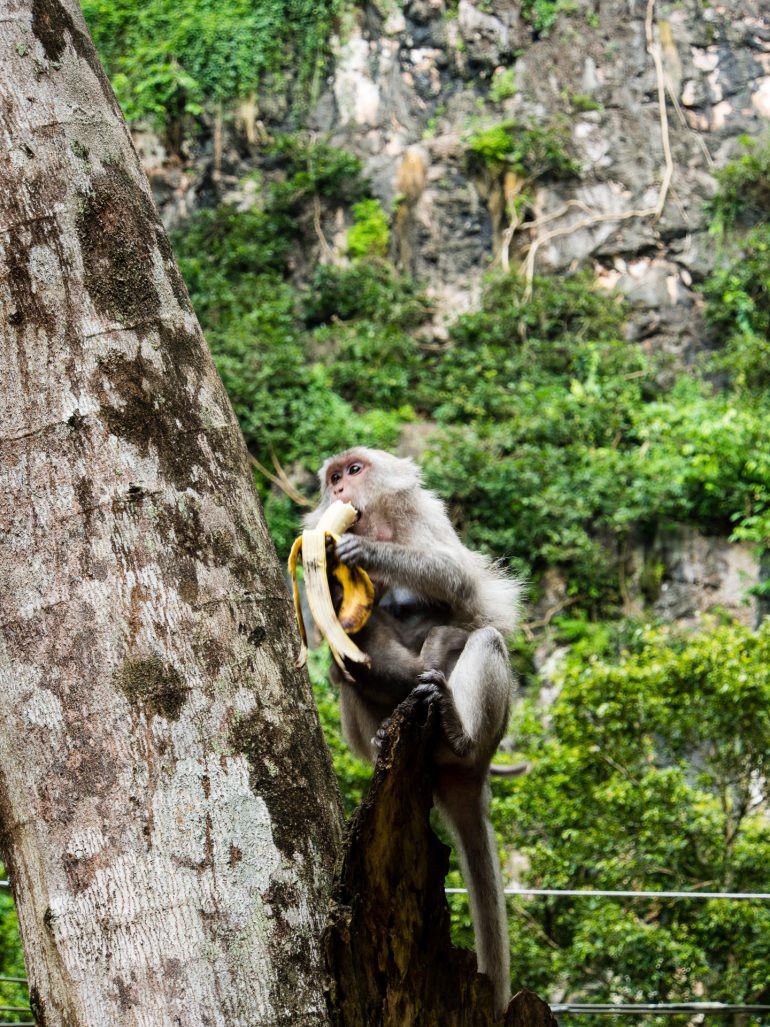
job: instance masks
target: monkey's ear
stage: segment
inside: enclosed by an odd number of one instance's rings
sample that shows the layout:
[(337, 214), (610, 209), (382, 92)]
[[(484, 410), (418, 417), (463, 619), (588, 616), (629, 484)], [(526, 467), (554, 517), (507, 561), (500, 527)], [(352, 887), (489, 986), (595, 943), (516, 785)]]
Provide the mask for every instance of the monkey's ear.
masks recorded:
[(420, 468), (411, 457), (407, 457), (401, 458), (393, 457), (393, 469), (391, 472), (391, 487), (395, 490), (401, 491), (410, 489), (414, 487), (422, 487), (423, 483), (422, 472)]

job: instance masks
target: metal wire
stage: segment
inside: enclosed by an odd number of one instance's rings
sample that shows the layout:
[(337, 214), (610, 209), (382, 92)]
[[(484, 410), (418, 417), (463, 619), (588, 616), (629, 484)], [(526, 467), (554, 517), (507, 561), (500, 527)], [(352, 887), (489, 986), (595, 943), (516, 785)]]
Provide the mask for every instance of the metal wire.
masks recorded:
[(27, 984), (29, 979), (22, 977), (17, 977), (0, 975), (0, 983), (18, 983)]
[[(543, 889), (522, 887), (504, 889), (506, 895), (539, 896), (562, 896), (653, 898), (697, 899), (709, 900), (714, 899), (735, 900), (770, 901), (770, 893), (758, 892), (721, 892), (687, 891), (625, 890), (595, 889)], [(446, 894), (467, 894), (467, 888), (445, 888)], [(9, 888), (11, 883), (7, 880), (0, 880), (0, 888)]]
[(715, 1002), (687, 1002), (683, 1003), (640, 1003), (636, 1004), (626, 1003), (609, 1004), (591, 1003), (564, 1003), (551, 1005), (552, 1012), (564, 1015), (610, 1014), (647, 1015), (652, 1014), (659, 1015), (696, 1014), (726, 1015), (770, 1012), (770, 1005), (746, 1005)]
[[(630, 898), (718, 899), (764, 901), (770, 901), (770, 893), (675, 891), (583, 889), (555, 889), (521, 888), (504, 888), (505, 894), (511, 896), (568, 896)], [(467, 888), (445, 888), (446, 894), (467, 894)]]

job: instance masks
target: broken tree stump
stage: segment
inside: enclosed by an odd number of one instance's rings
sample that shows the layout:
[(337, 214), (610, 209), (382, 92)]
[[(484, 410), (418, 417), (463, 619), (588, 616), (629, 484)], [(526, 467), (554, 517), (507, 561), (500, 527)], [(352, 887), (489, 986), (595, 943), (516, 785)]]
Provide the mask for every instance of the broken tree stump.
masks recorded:
[(428, 820), (433, 801), (431, 754), (437, 728), (436, 712), (411, 696), (395, 712), (368, 793), (348, 825), (341, 864), (333, 891), (330, 918), (323, 941), (328, 975), (327, 1000), (332, 1021), (338, 1027), (554, 1027), (557, 1023), (546, 1004), (530, 991), (522, 990), (513, 998), (503, 1019), (494, 1017), (492, 984), (477, 972), (475, 953), (454, 947), (450, 939), (450, 913), (444, 889), (450, 850), (435, 835)]

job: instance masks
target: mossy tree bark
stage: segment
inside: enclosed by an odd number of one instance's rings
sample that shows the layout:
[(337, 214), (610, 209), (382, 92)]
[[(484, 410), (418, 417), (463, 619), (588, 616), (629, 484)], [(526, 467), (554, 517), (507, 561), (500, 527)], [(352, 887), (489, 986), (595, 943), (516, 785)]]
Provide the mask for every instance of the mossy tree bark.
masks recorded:
[(288, 594), (256, 500), (237, 424), (200, 332), (119, 110), (74, 0), (3, 0), (0, 4), (0, 558), (0, 808), (3, 844), (25, 944), (37, 1023), (53, 1026), (326, 1024), (319, 943), (341, 823), (335, 783), (306, 677), (292, 669), (296, 640)]

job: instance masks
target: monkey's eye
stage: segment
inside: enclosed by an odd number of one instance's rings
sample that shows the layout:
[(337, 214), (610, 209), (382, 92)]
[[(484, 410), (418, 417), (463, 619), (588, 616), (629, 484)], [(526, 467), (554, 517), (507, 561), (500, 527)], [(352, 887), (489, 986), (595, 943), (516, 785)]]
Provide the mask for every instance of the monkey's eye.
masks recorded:
[(362, 465), (359, 463), (352, 463), (348, 468), (348, 474), (353, 475), (358, 474), (362, 469)]
[(340, 480), (342, 476), (340, 472), (333, 472), (330, 477), (330, 482), (335, 485)]

